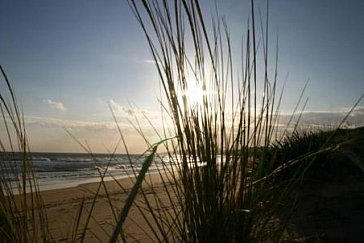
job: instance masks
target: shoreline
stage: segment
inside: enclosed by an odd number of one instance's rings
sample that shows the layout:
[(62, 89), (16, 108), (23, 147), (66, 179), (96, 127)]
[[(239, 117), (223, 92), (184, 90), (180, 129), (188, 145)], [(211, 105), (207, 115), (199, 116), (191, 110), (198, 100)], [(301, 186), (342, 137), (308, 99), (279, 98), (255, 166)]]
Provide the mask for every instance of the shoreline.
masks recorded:
[[(71, 180), (57, 180), (51, 181), (41, 182), (37, 179), (38, 190), (40, 193), (48, 191), (57, 190), (68, 189), (94, 183), (99, 184), (101, 181), (100, 177), (91, 177), (87, 178), (84, 178), (80, 180), (75, 179)], [(134, 181), (136, 177), (133, 175), (118, 175), (113, 177), (108, 175), (104, 177), (103, 181), (106, 182), (117, 180), (118, 181), (129, 180), (133, 179)], [(147, 173), (147, 177), (149, 175), (159, 174), (159, 172), (156, 171)], [(17, 191), (12, 191), (14, 195), (18, 195), (21, 194)], [(29, 194), (30, 189), (28, 187), (27, 190)], [(16, 190), (17, 190), (16, 186), (14, 186)]]

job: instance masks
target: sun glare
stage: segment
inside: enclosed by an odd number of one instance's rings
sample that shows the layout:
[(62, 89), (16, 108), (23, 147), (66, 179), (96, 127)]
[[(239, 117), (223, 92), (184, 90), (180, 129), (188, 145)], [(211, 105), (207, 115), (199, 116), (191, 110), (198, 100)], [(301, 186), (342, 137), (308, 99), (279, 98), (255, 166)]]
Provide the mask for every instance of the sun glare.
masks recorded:
[(203, 99), (203, 95), (204, 93), (202, 87), (195, 82), (190, 82), (187, 90), (185, 94), (188, 100), (190, 106), (197, 106), (202, 104)]

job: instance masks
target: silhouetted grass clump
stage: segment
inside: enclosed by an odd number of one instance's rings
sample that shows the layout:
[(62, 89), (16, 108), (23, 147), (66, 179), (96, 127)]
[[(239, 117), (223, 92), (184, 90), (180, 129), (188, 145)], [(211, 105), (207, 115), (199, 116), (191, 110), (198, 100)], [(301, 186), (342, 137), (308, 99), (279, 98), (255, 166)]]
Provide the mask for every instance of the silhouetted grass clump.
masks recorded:
[[(265, 26), (259, 36), (261, 45), (258, 51), (254, 1), (251, 2), (251, 15), (243, 44), (241, 69), (236, 72), (228, 26), (222, 18), (214, 19), (210, 29), (206, 23), (199, 1), (182, 0), (173, 2), (163, 1), (128, 1), (146, 36), (159, 75), (163, 96), (161, 100), (165, 120), (171, 119), (172, 127), (166, 126), (159, 134), (160, 138), (174, 137), (164, 144), (170, 160), (177, 166), (161, 168), (161, 173), (168, 175), (164, 182), (168, 201), (162, 200), (159, 195), (144, 197), (146, 206), (153, 210), (144, 211), (145, 206), (138, 208), (142, 213), (151, 215), (149, 224), (154, 234), (150, 237), (158, 241), (203, 242), (226, 242), (268, 240), (278, 240), (284, 232), (284, 226), (276, 222), (278, 213), (284, 204), (284, 198), (289, 192), (288, 186), (283, 190), (276, 187), (273, 183), (276, 171), (267, 169), (264, 163), (276, 133), (281, 95), (277, 94), (277, 65), (272, 74), (268, 70), (268, 13), (266, 17)], [(200, 88), (198, 101), (190, 95), (191, 89)], [(259, 57), (263, 62), (263, 68), (259, 71), (257, 63)], [(170, 205), (172, 209), (167, 212), (160, 209), (165, 208), (165, 204)], [(258, 97), (258, 87), (263, 87), (263, 95)]]
[[(363, 128), (358, 128), (354, 129), (339, 129), (324, 131), (296, 131), (292, 134), (284, 138), (280, 141), (275, 142), (270, 148), (270, 153), (266, 160), (274, 161), (272, 167), (275, 168), (287, 164), (291, 161), (303, 156), (307, 156), (301, 162), (288, 168), (280, 175), (283, 181), (283, 174), (288, 178), (292, 178), (292, 175), (298, 171), (302, 171), (303, 167), (305, 172), (302, 179), (317, 180), (328, 180), (332, 181), (345, 179), (346, 175), (355, 176), (360, 176), (364, 171), (360, 166), (360, 162), (355, 162), (355, 156), (362, 157), (358, 148), (364, 144), (364, 135)], [(318, 151), (323, 151), (315, 156), (309, 156)], [(353, 154), (353, 157), (347, 154)]]

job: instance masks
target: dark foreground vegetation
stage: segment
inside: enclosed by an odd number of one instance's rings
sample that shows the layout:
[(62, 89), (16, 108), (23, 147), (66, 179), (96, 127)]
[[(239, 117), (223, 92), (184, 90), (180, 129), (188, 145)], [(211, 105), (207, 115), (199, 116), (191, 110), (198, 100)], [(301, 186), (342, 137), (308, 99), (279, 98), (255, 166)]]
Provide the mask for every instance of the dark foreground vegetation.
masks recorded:
[(302, 149), (306, 149), (312, 146), (316, 146), (318, 141), (324, 142), (329, 146), (334, 146), (337, 148), (333, 151), (321, 154), (313, 159), (310, 167), (306, 169), (299, 186), (295, 189), (289, 197), (293, 206), (292, 211), (288, 210), (285, 214), (288, 218), (292, 234), (289, 238), (304, 242), (357, 242), (361, 240), (364, 227), (361, 221), (364, 215), (364, 127), (353, 129), (339, 129), (334, 131), (313, 133), (305, 136), (298, 136), (294, 143), (288, 145), (289, 149), (295, 150), (295, 153)]

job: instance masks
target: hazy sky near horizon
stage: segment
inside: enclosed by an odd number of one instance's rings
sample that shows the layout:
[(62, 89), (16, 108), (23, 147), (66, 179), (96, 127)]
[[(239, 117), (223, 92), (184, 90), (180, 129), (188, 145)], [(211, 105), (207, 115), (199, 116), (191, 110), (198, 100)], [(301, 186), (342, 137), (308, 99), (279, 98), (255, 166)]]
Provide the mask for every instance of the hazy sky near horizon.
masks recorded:
[[(60, 1), (50, 0), (22, 1), (18, 0), (0, 0), (0, 62), (11, 80), (24, 111), (32, 151), (82, 152), (82, 148), (65, 132), (64, 128), (68, 129), (81, 141), (86, 141), (95, 152), (103, 152), (113, 149), (118, 140), (119, 136), (113, 125), (112, 117), (109, 105), (117, 112), (122, 130), (129, 141), (131, 151), (139, 152), (145, 149), (141, 144), (140, 137), (130, 126), (127, 120), (132, 119), (130, 115), (142, 116), (143, 111), (157, 122), (160, 109), (158, 105), (159, 87), (155, 68), (143, 33), (125, 0), (64, 0)], [(341, 1), (337, 0), (275, 0), (270, 2), (270, 32), (272, 40), (279, 36), (279, 79), (282, 84), (287, 72), (289, 76), (281, 111), (285, 113), (291, 112), (306, 81), (310, 80), (306, 93), (310, 98), (306, 109), (314, 123), (330, 121), (342, 116), (364, 92), (364, 1), (356, 0)], [(245, 30), (250, 8), (250, 1), (242, 0), (216, 0), (220, 15), (226, 17), (234, 42), (238, 47)], [(215, 1), (201, 0), (202, 6), (208, 21), (215, 8)], [(355, 113), (358, 123), (364, 116), (364, 104), (362, 102)], [(255, 5), (264, 11), (265, 1), (257, 0)]]

